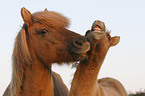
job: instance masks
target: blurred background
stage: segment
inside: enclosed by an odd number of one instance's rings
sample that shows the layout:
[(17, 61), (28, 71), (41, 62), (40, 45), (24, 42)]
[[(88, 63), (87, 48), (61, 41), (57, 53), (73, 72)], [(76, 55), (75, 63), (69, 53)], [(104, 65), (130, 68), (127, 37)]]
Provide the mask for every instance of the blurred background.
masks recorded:
[[(1, 96), (11, 80), (12, 68), (11, 61), (11, 57), (14, 45), (16, 35), (22, 27), (23, 23), (20, 12), (21, 8), (24, 7), (32, 13), (38, 11), (42, 11), (46, 8), (51, 11), (55, 11), (60, 13), (69, 18), (71, 23), (69, 29), (74, 31), (82, 35), (84, 35), (86, 31), (91, 28), (92, 23), (96, 20), (101, 20), (105, 23), (108, 30), (111, 30), (111, 36), (120, 36), (121, 38), (120, 42), (117, 46), (110, 48), (110, 49), (101, 68), (99, 75), (99, 78), (107, 77), (111, 77), (116, 79), (120, 81), (124, 86), (128, 93), (133, 92), (140, 91), (144, 91), (145, 87), (145, 29), (144, 31), (145, 25), (145, 0), (119, 0), (121, 1), (113, 0), (5, 0), (0, 3), (0, 62), (0, 96)], [(70, 89), (71, 83), (75, 69), (71, 69), (71, 65), (67, 65), (59, 66), (55, 64), (53, 66), (53, 71), (54, 71), (60, 74), (68, 88)]]

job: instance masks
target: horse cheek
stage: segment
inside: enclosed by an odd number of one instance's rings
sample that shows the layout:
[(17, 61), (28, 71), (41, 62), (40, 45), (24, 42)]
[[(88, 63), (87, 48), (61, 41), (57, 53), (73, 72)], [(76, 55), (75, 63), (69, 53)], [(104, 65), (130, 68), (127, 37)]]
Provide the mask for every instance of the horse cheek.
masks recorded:
[(38, 41), (35, 46), (35, 53), (37, 58), (44, 64), (48, 66), (49, 65), (54, 62), (56, 57), (55, 54), (55, 49), (51, 47), (53, 46), (51, 46), (45, 42), (41, 41)]

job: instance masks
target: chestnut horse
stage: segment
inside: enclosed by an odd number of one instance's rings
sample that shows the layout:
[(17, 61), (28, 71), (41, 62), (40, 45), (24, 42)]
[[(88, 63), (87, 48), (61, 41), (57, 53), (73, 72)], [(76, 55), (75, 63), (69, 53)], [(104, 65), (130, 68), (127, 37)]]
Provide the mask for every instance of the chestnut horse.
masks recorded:
[(22, 28), (16, 37), (14, 49), (12, 57), (13, 66), (12, 67), (12, 78), (11, 82), (5, 92), (3, 96), (68, 96), (69, 94), (67, 87), (66, 87), (61, 78), (58, 74), (53, 72), (51, 68), (52, 63), (59, 63), (57, 64), (67, 63), (75, 61), (84, 59), (85, 57), (85, 53), (89, 50), (90, 46), (89, 42), (82, 36), (71, 31), (67, 29), (69, 22), (67, 18), (58, 13), (46, 10), (42, 12), (37, 12), (33, 14), (30, 13), (27, 9), (23, 8), (21, 9), (21, 13), (24, 23), (24, 24)]
[(91, 45), (91, 48), (89, 52), (88, 53), (88, 59), (82, 60), (78, 66), (77, 70), (76, 70), (72, 84), (71, 89), (70, 95), (73, 96), (127, 96), (126, 92), (124, 88), (120, 82), (112, 78), (105, 78), (98, 80), (97, 79), (100, 68), (103, 62), (107, 52), (110, 47), (113, 46), (117, 45), (120, 39), (120, 37), (119, 36), (111, 37), (108, 31), (106, 31), (106, 28), (104, 23), (98, 20), (99, 21), (95, 21), (90, 32), (89, 30), (86, 35), (86, 36), (89, 40)]

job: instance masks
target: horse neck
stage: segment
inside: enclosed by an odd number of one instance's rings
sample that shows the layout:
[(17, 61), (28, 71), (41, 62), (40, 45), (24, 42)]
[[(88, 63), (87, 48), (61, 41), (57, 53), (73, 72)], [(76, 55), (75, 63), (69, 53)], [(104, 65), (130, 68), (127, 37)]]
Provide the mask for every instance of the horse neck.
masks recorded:
[(54, 91), (53, 88), (54, 90), (53, 86), (53, 82), (51, 72), (51, 67), (47, 68), (36, 68), (36, 67), (32, 65), (32, 68), (30, 69), (28, 69), (27, 73), (25, 75), (25, 80), (23, 81), (24, 83), (23, 90), (26, 92), (23, 92), (27, 94), (23, 96), (29, 96), (30, 93), (32, 94), (30, 96), (53, 96)]
[[(22, 73), (22, 77), (21, 84), (18, 86), (19, 92), (17, 91), (15, 94), (15, 96), (52, 96), (54, 95), (53, 92), (54, 94), (53, 90), (54, 92), (53, 88), (54, 90), (53, 86), (53, 82), (51, 74), (51, 67), (47, 68), (42, 67), (42, 64), (38, 61), (34, 61), (34, 62), (30, 67), (26, 67), (24, 72)], [(14, 81), (12, 82), (15, 83), (19, 82), (18, 79), (20, 78), (13, 78)], [(16, 89), (14, 90), (17, 90), (17, 88), (15, 87)]]
[[(51, 66), (49, 66), (45, 67), (43, 63), (42, 65), (42, 61), (41, 63), (38, 58), (36, 58), (34, 51), (28, 47), (27, 41), (26, 38), (26, 33), (24, 29), (22, 29), (21, 32), (19, 32), (16, 38), (15, 45), (12, 58), (13, 60), (12, 80), (11, 83), (11, 95), (14, 96), (53, 96), (53, 82), (51, 74)], [(49, 65), (51, 65), (50, 63)]]
[(43, 65), (35, 56), (31, 55), (33, 61), (26, 60), (22, 55), (21, 57), (21, 51), (16, 52), (20, 49), (18, 49), (16, 50), (14, 50), (13, 57), (13, 65), (12, 82), (12, 96), (53, 96), (53, 82), (51, 74), (51, 66), (44, 67), (44, 63)]
[(86, 63), (80, 63), (74, 75), (73, 82), (72, 80), (71, 90), (70, 92), (71, 96), (94, 96), (93, 94), (96, 92), (97, 88), (97, 84), (98, 84), (97, 82), (97, 78), (99, 70), (98, 70), (99, 68), (92, 65), (94, 64), (91, 64), (91, 66), (86, 65)]
[(94, 95), (97, 91), (98, 89), (99, 91), (98, 83), (97, 79), (100, 68), (104, 60), (106, 54), (105, 50), (104, 52), (102, 51), (98, 51), (98, 53), (91, 53), (90, 51), (90, 55), (88, 59), (89, 60), (85, 60), (81, 61), (75, 73), (73, 81), (72, 80), (71, 93), (70, 91), (71, 96), (94, 96)]

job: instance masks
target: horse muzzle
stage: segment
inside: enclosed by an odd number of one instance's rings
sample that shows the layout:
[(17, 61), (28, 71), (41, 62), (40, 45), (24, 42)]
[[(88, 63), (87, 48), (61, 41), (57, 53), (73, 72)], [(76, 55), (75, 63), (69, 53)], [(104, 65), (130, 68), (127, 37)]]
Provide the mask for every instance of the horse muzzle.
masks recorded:
[(88, 38), (91, 42), (92, 39), (99, 40), (103, 39), (105, 37), (105, 33), (106, 29), (104, 22), (97, 20), (96, 22), (95, 20), (90, 31), (87, 33), (86, 38)]
[(75, 39), (72, 43), (73, 47), (71, 48), (71, 52), (73, 55), (74, 61), (77, 61), (82, 60), (86, 58), (86, 54), (90, 49), (90, 44), (85, 37), (83, 37)]
[(79, 38), (73, 41), (73, 47), (71, 51), (74, 53), (81, 54), (85, 53), (90, 50), (90, 44), (85, 37), (81, 37), (83, 38)]

